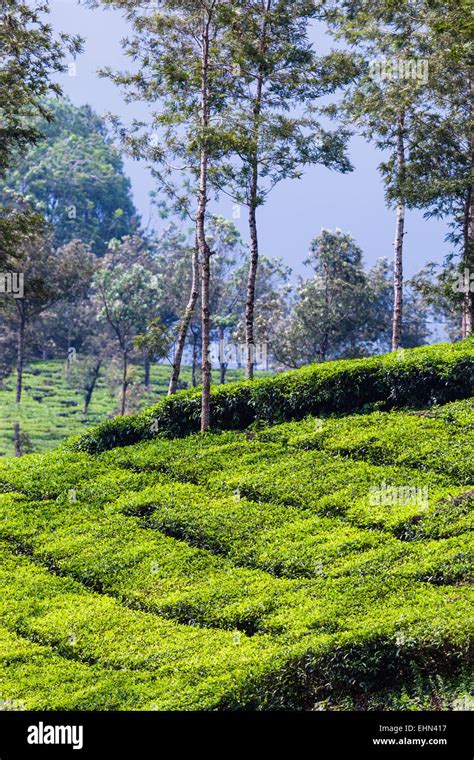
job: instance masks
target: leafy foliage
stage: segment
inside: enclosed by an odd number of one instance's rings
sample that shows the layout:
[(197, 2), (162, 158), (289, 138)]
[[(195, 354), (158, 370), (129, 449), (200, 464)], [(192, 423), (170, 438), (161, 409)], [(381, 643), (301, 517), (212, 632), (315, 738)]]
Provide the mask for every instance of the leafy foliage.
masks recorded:
[[(18, 421), (22, 431), (29, 436), (34, 453), (44, 453), (64, 442), (67, 438), (81, 434), (91, 427), (111, 418), (117, 410), (118, 380), (111, 376), (110, 358), (106, 357), (99, 368), (99, 373), (87, 413), (84, 415), (84, 403), (86, 394), (97, 366), (94, 358), (79, 350), (75, 360), (70, 361), (68, 378), (65, 372), (66, 359), (28, 362), (25, 366), (22, 401), (18, 408), (11, 402), (14, 391), (14, 375), (7, 376), (0, 387), (0, 456), (11, 456), (13, 452), (12, 438), (14, 422)], [(155, 404), (166, 395), (169, 379), (169, 368), (165, 365), (152, 364), (150, 371), (150, 388), (139, 400), (140, 408), (144, 409)], [(182, 367), (182, 386), (191, 386), (191, 368)], [(230, 380), (234, 381), (243, 378), (242, 370), (228, 370)], [(133, 363), (132, 367), (136, 379), (144, 380), (143, 369)], [(218, 383), (218, 373), (214, 371), (214, 380)]]
[[(451, 709), (467, 703), (471, 589), (467, 586), (471, 555), (473, 471), (471, 439), (474, 420), (472, 398), (419, 412), (378, 412), (326, 419), (311, 417), (253, 431), (206, 434), (171, 440), (164, 438), (95, 455), (63, 449), (41, 457), (5, 460), (0, 468), (0, 614), (2, 695), (29, 709), (355, 709)], [(386, 481), (393, 487), (428, 489), (428, 502), (374, 504), (371, 494)]]
[[(294, 419), (302, 419), (308, 414), (315, 415), (350, 412), (368, 405), (381, 404), (386, 408), (410, 406), (417, 407), (469, 397), (473, 391), (473, 348), (472, 339), (461, 343), (418, 348), (374, 358), (357, 360), (345, 360), (315, 365), (251, 383), (242, 383), (212, 388), (211, 407), (215, 427), (222, 429), (243, 429), (260, 420), (268, 424)], [(199, 415), (199, 394), (193, 391), (185, 391), (163, 401), (159, 405), (133, 417), (107, 422), (70, 443), (73, 448), (93, 453), (154, 438), (158, 434), (173, 436), (185, 435), (198, 429)]]
[(24, 151), (28, 146), (37, 141), (41, 134), (35, 122), (36, 116), (41, 115), (49, 118), (49, 114), (42, 101), (46, 94), (61, 92), (59, 86), (49, 81), (51, 73), (64, 71), (66, 67), (62, 58), (68, 49), (73, 55), (80, 50), (81, 42), (79, 38), (62, 34), (55, 39), (51, 26), (44, 17), (50, 9), (47, 1), (39, 0), (29, 3), (12, 0), (0, 0), (0, 48), (2, 52), (2, 66), (0, 72), (0, 112), (2, 116), (0, 131), (0, 176), (8, 168), (17, 151)]
[(132, 234), (137, 231), (139, 219), (132, 200), (130, 180), (125, 176), (120, 155), (110, 142), (104, 123), (88, 106), (76, 107), (66, 99), (44, 101), (43, 108), (49, 117), (37, 120), (37, 131), (43, 137), (36, 142), (6, 175), (2, 188), (18, 190), (27, 195), (36, 210), (44, 215), (54, 232), (54, 245), (61, 246), (76, 238), (91, 246), (96, 255), (104, 255), (110, 240)]

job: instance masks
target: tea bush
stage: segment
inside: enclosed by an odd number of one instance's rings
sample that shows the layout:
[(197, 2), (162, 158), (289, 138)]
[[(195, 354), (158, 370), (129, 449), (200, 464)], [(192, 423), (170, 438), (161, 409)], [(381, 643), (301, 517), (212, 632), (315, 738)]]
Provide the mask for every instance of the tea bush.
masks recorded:
[[(301, 419), (308, 415), (346, 414), (366, 406), (381, 403), (387, 408), (404, 407), (417, 407), (445, 403), (474, 396), (474, 339), (468, 339), (462, 343), (425, 347), (368, 359), (339, 361), (315, 365), (269, 378), (214, 387), (211, 396), (211, 415), (214, 427), (218, 429), (244, 429), (258, 420), (270, 424), (292, 419)], [(72, 448), (93, 453), (150, 439), (160, 434), (176, 437), (199, 431), (200, 409), (200, 392), (186, 391), (166, 399), (142, 413), (134, 416), (108, 421), (70, 442)]]

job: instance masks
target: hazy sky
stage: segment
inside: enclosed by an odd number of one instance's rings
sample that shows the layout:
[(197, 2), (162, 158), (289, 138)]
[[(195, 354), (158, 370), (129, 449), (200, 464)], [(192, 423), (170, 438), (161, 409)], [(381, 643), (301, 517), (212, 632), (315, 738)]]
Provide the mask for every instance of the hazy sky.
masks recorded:
[[(298, 273), (305, 271), (302, 264), (308, 253), (310, 241), (323, 228), (339, 228), (352, 234), (364, 252), (366, 261), (371, 265), (380, 257), (392, 258), (395, 227), (394, 211), (386, 209), (377, 167), (381, 154), (359, 137), (352, 140), (350, 155), (356, 171), (345, 176), (321, 167), (311, 167), (301, 180), (286, 181), (274, 190), (266, 206), (259, 211), (262, 253), (280, 257)], [(56, 29), (82, 35), (85, 39), (84, 51), (76, 62), (76, 76), (62, 75), (60, 79), (64, 91), (77, 106), (88, 103), (100, 114), (110, 111), (124, 117), (125, 121), (140, 113), (140, 105), (125, 106), (118, 88), (106, 79), (100, 79), (96, 73), (98, 68), (108, 65), (114, 68), (127, 68), (127, 63), (121, 52), (120, 40), (129, 33), (129, 27), (120, 12), (108, 9), (87, 9), (75, 0), (51, 0), (51, 22)], [(449, 249), (445, 242), (446, 224), (435, 220), (425, 221), (421, 212), (409, 212), (407, 221), (406, 250), (406, 273), (409, 277), (430, 260), (441, 261)], [(143, 164), (125, 159), (126, 170), (131, 178), (135, 202), (146, 225), (150, 209), (148, 194), (154, 187), (154, 181)], [(232, 204), (230, 199), (224, 199), (217, 210), (224, 216), (232, 218)], [(237, 223), (246, 239), (245, 212)], [(322, 38), (319, 29), (314, 34), (316, 41), (327, 47), (328, 41)]]

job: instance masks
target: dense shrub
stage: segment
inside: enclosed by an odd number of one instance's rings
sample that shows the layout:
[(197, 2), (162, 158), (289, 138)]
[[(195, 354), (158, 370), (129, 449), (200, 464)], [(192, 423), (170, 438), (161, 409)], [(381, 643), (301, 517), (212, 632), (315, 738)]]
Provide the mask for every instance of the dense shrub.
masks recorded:
[[(213, 427), (217, 429), (244, 429), (259, 420), (271, 424), (293, 419), (302, 420), (307, 414), (320, 415), (349, 413), (380, 402), (385, 408), (418, 407), (445, 403), (474, 395), (474, 339), (459, 344), (425, 347), (368, 359), (339, 361), (315, 365), (269, 378), (214, 387), (212, 391), (211, 406)], [(199, 430), (200, 408), (200, 393), (195, 391), (185, 391), (164, 400), (155, 406), (138, 415), (106, 422), (71, 442), (70, 446), (75, 449), (94, 453), (151, 439), (160, 434), (172, 437), (186, 435)]]

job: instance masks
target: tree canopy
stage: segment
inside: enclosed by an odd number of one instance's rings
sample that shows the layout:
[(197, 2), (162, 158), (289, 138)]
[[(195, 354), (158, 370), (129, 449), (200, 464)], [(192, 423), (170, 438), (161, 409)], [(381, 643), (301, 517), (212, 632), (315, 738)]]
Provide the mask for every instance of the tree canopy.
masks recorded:
[(88, 106), (76, 107), (67, 99), (45, 101), (43, 107), (49, 114), (48, 119), (38, 119), (35, 123), (43, 136), (20, 157), (5, 177), (3, 189), (13, 189), (22, 193), (52, 227), (54, 244), (60, 246), (74, 239), (80, 239), (91, 246), (94, 253), (100, 256), (105, 253), (110, 240), (132, 234), (139, 228), (139, 218), (132, 199), (130, 179), (125, 175), (122, 158), (108, 137), (105, 122)]

